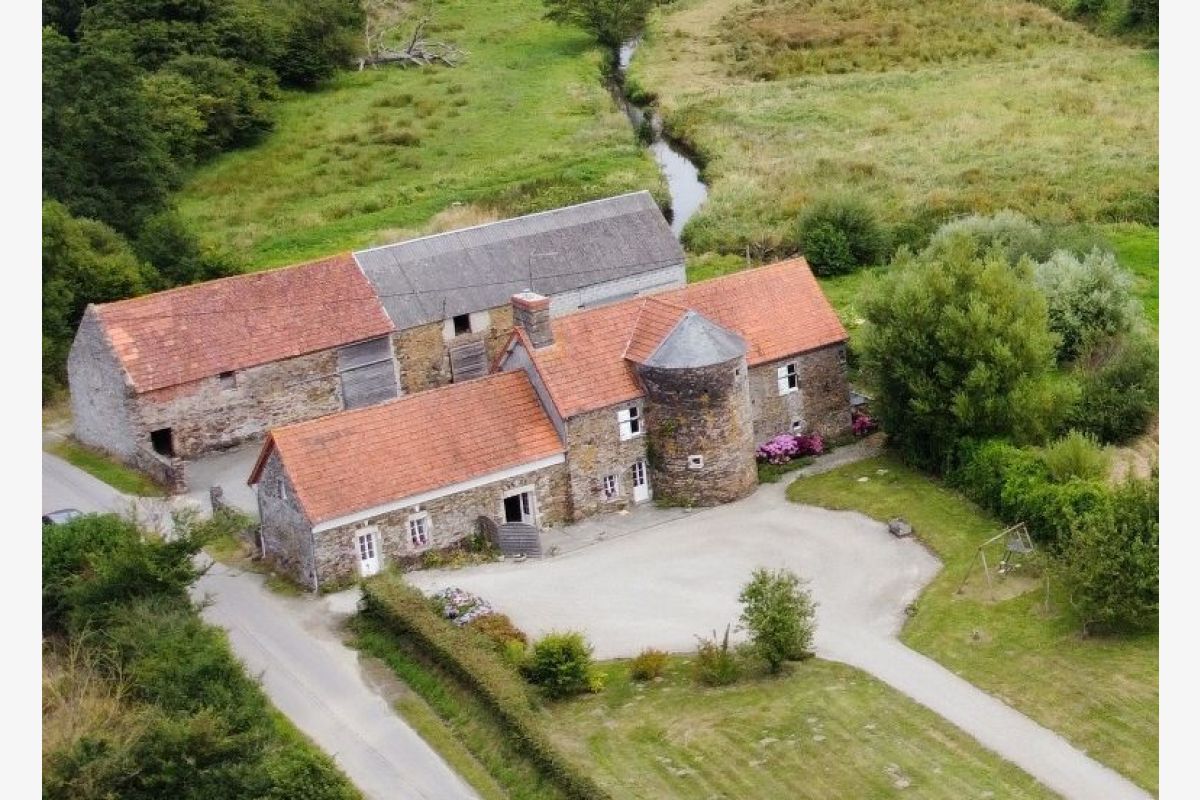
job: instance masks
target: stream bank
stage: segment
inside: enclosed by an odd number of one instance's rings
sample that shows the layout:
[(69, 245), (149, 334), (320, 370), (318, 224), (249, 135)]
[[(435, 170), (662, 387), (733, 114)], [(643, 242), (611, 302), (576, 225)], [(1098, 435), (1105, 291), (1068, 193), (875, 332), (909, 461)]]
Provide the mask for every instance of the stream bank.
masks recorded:
[(617, 52), (615, 71), (608, 84), (615, 100), (627, 117), (639, 139), (648, 139), (647, 146), (660, 168), (667, 182), (671, 203), (670, 211), (667, 216), (674, 234), (678, 238), (687, 222), (698, 210), (707, 197), (709, 187), (700, 179), (698, 166), (683, 146), (664, 135), (661, 120), (651, 106), (638, 104), (629, 97), (625, 84), (627, 69), (640, 42), (640, 38), (634, 38), (622, 45)]

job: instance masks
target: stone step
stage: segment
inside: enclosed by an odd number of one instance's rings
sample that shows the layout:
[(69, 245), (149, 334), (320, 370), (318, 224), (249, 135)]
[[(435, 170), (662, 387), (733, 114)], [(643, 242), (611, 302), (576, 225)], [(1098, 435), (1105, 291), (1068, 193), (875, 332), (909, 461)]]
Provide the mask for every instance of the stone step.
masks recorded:
[(517, 556), (536, 557), (541, 557), (542, 553), (540, 534), (534, 526), (523, 523), (507, 523), (497, 526), (497, 544), (502, 554), (507, 557)]

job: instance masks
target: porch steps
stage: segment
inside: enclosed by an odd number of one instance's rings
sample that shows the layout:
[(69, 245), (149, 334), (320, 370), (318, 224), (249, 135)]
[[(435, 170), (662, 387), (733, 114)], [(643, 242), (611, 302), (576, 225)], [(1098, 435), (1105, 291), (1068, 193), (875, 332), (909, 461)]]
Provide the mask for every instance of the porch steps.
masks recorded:
[(502, 554), (506, 557), (522, 556), (539, 558), (543, 555), (539, 531), (536, 527), (527, 523), (503, 523), (496, 527), (496, 543)]

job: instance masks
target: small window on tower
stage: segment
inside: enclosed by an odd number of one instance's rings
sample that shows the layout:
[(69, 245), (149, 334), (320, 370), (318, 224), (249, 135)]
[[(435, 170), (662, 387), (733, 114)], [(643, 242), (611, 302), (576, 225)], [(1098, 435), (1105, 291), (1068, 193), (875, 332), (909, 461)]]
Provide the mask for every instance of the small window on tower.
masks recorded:
[(455, 316), (453, 319), (454, 333), (456, 336), (471, 333), (470, 314), (461, 314)]
[(219, 378), (220, 384), (222, 389), (232, 389), (236, 388), (237, 384), (236, 374), (232, 371), (228, 371), (220, 373)]
[(704, 455), (689, 455), (688, 460), (688, 468), (695, 470), (702, 469), (704, 466)]

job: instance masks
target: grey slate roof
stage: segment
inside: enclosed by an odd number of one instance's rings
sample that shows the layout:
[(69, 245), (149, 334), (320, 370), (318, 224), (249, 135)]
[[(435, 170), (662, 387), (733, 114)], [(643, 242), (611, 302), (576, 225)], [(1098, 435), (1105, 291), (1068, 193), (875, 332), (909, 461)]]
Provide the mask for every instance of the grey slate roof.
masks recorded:
[(696, 368), (723, 363), (746, 354), (747, 346), (741, 336), (720, 326), (694, 311), (688, 311), (644, 363), (647, 366), (668, 369)]
[(356, 252), (354, 257), (375, 290), (397, 331), (461, 314), (506, 305), (513, 294), (529, 288), (547, 296), (684, 263), (683, 251), (648, 191), (642, 191)]

